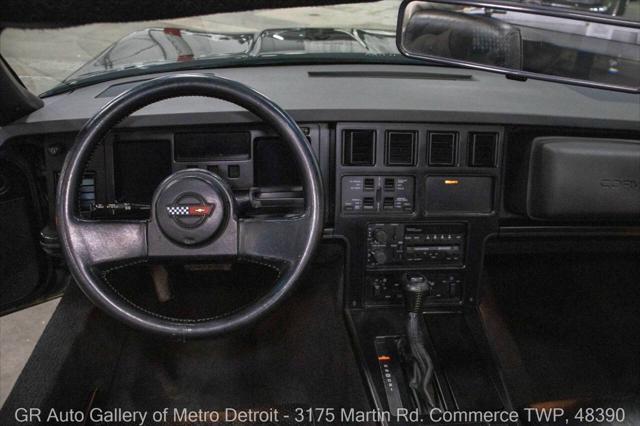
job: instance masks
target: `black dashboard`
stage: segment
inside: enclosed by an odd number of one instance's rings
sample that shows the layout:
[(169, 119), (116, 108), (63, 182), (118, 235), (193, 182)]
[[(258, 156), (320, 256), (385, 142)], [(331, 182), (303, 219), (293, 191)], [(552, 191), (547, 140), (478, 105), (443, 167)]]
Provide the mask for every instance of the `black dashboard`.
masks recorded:
[[(482, 269), (483, 247), (487, 239), (509, 229), (530, 232), (539, 226), (507, 204), (516, 197), (518, 160), (530, 147), (531, 142), (541, 135), (581, 135), (586, 131), (472, 124), (339, 122), (335, 123), (299, 123), (321, 166), (326, 199), (325, 237), (346, 241), (349, 248), (350, 284), (347, 289), (352, 306), (396, 306), (402, 303), (401, 283), (403, 274), (410, 271), (427, 276), (432, 288), (426, 304), (436, 307), (460, 308), (476, 299)], [(288, 151), (277, 135), (262, 126), (241, 124), (232, 126), (192, 126), (167, 129), (119, 130), (105, 140), (86, 167), (85, 178), (80, 189), (81, 211), (88, 218), (148, 218), (153, 191), (164, 178), (181, 169), (194, 168), (206, 169), (223, 177), (237, 194), (245, 194), (251, 207), (244, 214), (292, 213), (303, 206), (303, 196), (298, 173)], [(43, 153), (45, 163), (49, 197), (54, 200), (56, 179), (73, 138), (57, 137), (45, 138)], [(562, 233), (567, 223), (546, 223), (545, 231)]]
[[(105, 217), (148, 218), (149, 208), (154, 191), (165, 178), (178, 170), (196, 168), (208, 170), (226, 179), (233, 190), (250, 194), (254, 203), (259, 203), (266, 208), (294, 207), (302, 201), (300, 174), (294, 163), (290, 152), (277, 134), (260, 126), (245, 126), (217, 127), (191, 127), (183, 129), (150, 129), (143, 131), (120, 131), (108, 136), (93, 156), (86, 168), (80, 195), (82, 213), (85, 217), (94, 219)], [(60, 138), (52, 137), (45, 142), (47, 174), (53, 177), (48, 189), (50, 198), (55, 197), (55, 188), (64, 157), (69, 148), (70, 138)], [(317, 156), (320, 152), (320, 125), (303, 125), (303, 131)]]
[[(428, 306), (458, 309), (477, 300), (485, 243), (492, 236), (527, 234), (559, 235), (575, 232), (600, 232), (623, 235), (628, 226), (638, 226), (637, 219), (618, 221), (534, 221), (527, 216), (521, 200), (522, 173), (535, 138), (554, 136), (640, 140), (640, 107), (638, 96), (539, 82), (513, 82), (493, 74), (465, 70), (431, 69), (421, 78), (403, 74), (413, 66), (379, 66), (388, 72), (384, 78), (371, 77), (369, 66), (350, 66), (360, 75), (346, 80), (339, 73), (341, 66), (322, 66), (322, 78), (303, 67), (222, 70), (222, 74), (256, 87), (285, 108), (297, 120), (319, 162), (326, 196), (325, 237), (346, 243), (349, 282), (345, 289), (345, 303), (350, 307), (395, 306), (401, 302), (401, 274), (409, 270), (426, 275), (431, 284)], [(208, 169), (224, 178), (234, 191), (248, 199), (245, 214), (291, 213), (304, 204), (299, 174), (279, 136), (256, 121), (252, 115), (224, 102), (198, 99), (164, 101), (133, 115), (103, 141), (86, 167), (80, 193), (80, 210), (85, 217), (148, 218), (152, 193), (163, 179), (178, 170), (192, 168)], [(57, 176), (77, 130), (104, 102), (137, 82), (131, 79), (83, 88), (71, 93), (45, 99), (47, 106), (24, 120), (0, 130), (0, 142), (38, 157), (39, 174), (52, 223)], [(466, 75), (468, 80), (447, 79), (445, 74)]]

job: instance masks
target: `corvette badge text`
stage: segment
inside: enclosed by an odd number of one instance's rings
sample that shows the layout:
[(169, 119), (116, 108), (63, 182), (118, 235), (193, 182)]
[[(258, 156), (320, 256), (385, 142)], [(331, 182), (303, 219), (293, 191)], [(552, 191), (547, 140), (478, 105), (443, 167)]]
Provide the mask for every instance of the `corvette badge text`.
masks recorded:
[(399, 422), (403, 424), (419, 424), (426, 420), (432, 424), (473, 424), (486, 423), (517, 424), (524, 419), (527, 423), (564, 424), (588, 424), (606, 422), (612, 424), (617, 424), (625, 421), (625, 411), (621, 408), (595, 408), (581, 409), (576, 413), (566, 413), (562, 408), (527, 408), (522, 412), (505, 410), (493, 411), (448, 411), (437, 408), (430, 410), (426, 419), (419, 415), (418, 411), (401, 408), (394, 412), (379, 410), (358, 410), (351, 408), (307, 408), (296, 407), (283, 412), (275, 408), (241, 410), (232, 408), (214, 411), (171, 408), (153, 411), (93, 408), (87, 411), (77, 410), (43, 410), (36, 408), (18, 408), (13, 416), (18, 423), (59, 424), (90, 424), (147, 425), (173, 423), (184, 424), (267, 423), (272, 424), (287, 423), (308, 424), (312, 423), (331, 424), (355, 424), (375, 422)]

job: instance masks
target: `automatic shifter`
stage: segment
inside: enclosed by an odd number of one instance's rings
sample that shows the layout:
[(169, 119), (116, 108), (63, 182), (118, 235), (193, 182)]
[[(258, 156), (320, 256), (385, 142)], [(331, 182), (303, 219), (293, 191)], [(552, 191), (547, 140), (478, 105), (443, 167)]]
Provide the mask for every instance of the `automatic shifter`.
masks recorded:
[(426, 349), (424, 336), (422, 332), (421, 323), (423, 301), (430, 291), (430, 286), (426, 277), (419, 273), (409, 272), (403, 275), (403, 287), (405, 299), (405, 306), (408, 313), (406, 328), (406, 346), (405, 350), (409, 359), (409, 385), (412, 390), (416, 404), (422, 414), (426, 414), (427, 411), (438, 406), (434, 397), (435, 393), (432, 383), (433, 373), (433, 362)]

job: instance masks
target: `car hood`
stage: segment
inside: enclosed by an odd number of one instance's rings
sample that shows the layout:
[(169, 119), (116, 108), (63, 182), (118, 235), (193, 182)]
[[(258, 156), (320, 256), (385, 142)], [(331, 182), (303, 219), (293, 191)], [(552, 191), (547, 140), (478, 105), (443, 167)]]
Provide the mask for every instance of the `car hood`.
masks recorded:
[(387, 54), (398, 54), (394, 31), (369, 29), (301, 28), (270, 29), (255, 33), (251, 32), (239, 33), (216, 33), (177, 28), (148, 28), (131, 33), (110, 46), (99, 55), (85, 64), (67, 78), (65, 83), (101, 73), (160, 64), (219, 58), (243, 58), (285, 55), (346, 53), (382, 55)]

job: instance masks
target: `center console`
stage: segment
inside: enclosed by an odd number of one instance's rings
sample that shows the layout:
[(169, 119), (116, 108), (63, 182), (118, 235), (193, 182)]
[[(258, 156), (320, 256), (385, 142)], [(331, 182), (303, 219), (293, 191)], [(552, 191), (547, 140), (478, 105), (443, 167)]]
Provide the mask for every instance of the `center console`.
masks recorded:
[(497, 229), (497, 209), (499, 205), (500, 170), (503, 130), (500, 126), (448, 124), (386, 123), (339, 123), (336, 127), (335, 232), (349, 240), (352, 269), (347, 293), (352, 307), (398, 307), (403, 299), (400, 282), (405, 271), (421, 273), (430, 284), (425, 306), (447, 306), (459, 308), (474, 300), (481, 267), (481, 248), (485, 237)]
[(417, 345), (407, 345), (408, 336), (406, 303), (407, 281), (423, 283), (419, 315), (424, 339), (420, 345), (433, 360), (432, 394), (442, 409), (503, 409), (497, 380), (483, 363), (487, 358), (476, 330), (467, 324), (467, 315), (474, 315), (482, 268), (482, 252), (486, 238), (498, 231), (498, 212), (501, 200), (503, 130), (500, 126), (415, 123), (339, 123), (336, 127), (334, 233), (348, 241), (350, 269), (345, 294), (348, 317), (379, 410), (415, 409), (418, 405), (412, 373), (416, 368), (406, 350)]

